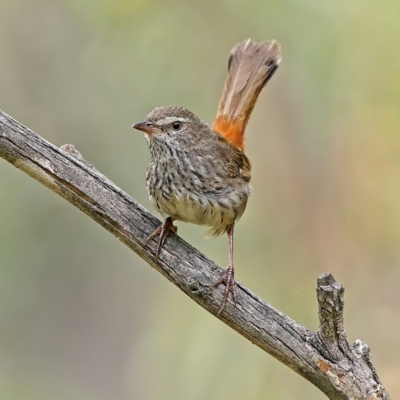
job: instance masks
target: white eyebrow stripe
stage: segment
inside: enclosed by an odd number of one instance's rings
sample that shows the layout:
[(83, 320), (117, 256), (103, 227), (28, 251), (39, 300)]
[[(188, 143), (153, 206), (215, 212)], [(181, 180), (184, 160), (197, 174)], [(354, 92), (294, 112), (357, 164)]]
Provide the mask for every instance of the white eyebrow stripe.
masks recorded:
[(174, 117), (173, 116), (169, 117), (166, 117), (158, 121), (158, 123), (163, 125), (167, 125), (169, 124), (177, 121), (182, 122), (186, 122), (189, 120), (186, 118), (178, 117)]

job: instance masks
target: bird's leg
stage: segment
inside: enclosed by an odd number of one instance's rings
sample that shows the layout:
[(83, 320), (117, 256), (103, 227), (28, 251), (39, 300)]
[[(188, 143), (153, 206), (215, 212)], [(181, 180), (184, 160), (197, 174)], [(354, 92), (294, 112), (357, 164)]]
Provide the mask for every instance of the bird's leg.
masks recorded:
[(225, 287), (223, 299), (219, 310), (217, 316), (222, 312), (225, 307), (229, 294), (232, 293), (232, 297), (236, 307), (236, 301), (235, 282), (234, 277), (233, 254), (233, 243), (234, 223), (228, 227), (227, 231), (229, 244), (229, 263), (222, 277), (213, 284), (212, 287), (215, 287), (224, 282)]
[(177, 227), (173, 225), (173, 221), (174, 221), (172, 217), (167, 217), (164, 221), (145, 241), (145, 246), (151, 240), (155, 237), (159, 235), (159, 238), (156, 251), (156, 259), (158, 259), (159, 253), (162, 246), (163, 246), (166, 239), (170, 231), (177, 233)]

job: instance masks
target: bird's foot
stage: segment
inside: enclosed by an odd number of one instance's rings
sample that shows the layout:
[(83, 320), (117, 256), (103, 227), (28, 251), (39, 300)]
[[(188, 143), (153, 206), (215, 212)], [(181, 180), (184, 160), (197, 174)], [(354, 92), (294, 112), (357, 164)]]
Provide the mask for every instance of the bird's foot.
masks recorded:
[(170, 231), (177, 233), (177, 227), (173, 224), (173, 220), (170, 216), (164, 220), (164, 222), (145, 240), (145, 246), (151, 240), (157, 236), (159, 236), (159, 238), (156, 250), (156, 259), (158, 259), (159, 253)]
[(225, 285), (225, 288), (223, 298), (220, 309), (219, 310), (217, 314), (217, 317), (224, 309), (230, 292), (232, 294), (232, 298), (235, 306), (236, 306), (236, 296), (234, 274), (234, 269), (232, 264), (229, 264), (221, 278), (211, 285), (211, 287), (215, 287), (222, 283), (226, 284)]

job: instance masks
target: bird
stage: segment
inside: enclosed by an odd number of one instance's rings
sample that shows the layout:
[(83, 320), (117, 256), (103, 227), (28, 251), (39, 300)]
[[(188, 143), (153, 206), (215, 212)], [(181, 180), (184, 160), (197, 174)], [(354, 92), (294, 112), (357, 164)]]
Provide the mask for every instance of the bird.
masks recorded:
[(144, 132), (150, 152), (150, 161), (146, 174), (146, 186), (150, 201), (158, 212), (165, 217), (164, 222), (146, 239), (146, 244), (158, 236), (156, 255), (157, 260), (169, 232), (178, 233), (173, 221), (181, 221), (209, 227), (207, 236), (217, 236), (226, 233), (228, 237), (229, 251), (229, 263), (222, 276), (211, 287), (225, 284), (223, 296), (217, 315), (223, 312), (230, 293), (235, 306), (236, 300), (233, 255), (233, 237), (235, 224), (244, 213), (252, 188), (250, 184), (251, 174), (251, 164), (244, 152), (244, 136), (247, 123), (260, 93), (276, 71), (282, 59), (280, 45), (275, 39), (259, 42), (247, 39), (235, 45), (231, 51), (228, 62), (228, 72), (215, 120), (211, 127), (189, 110), (178, 106), (168, 106), (156, 107), (146, 116), (145, 121), (133, 124), (132, 128)]

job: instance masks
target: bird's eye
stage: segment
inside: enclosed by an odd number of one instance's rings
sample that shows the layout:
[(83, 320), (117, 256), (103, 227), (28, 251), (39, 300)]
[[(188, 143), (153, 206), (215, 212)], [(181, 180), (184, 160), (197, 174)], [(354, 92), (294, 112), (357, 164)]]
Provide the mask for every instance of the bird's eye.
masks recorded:
[(181, 129), (182, 125), (183, 124), (179, 121), (176, 121), (172, 123), (172, 126), (175, 131), (177, 131)]

